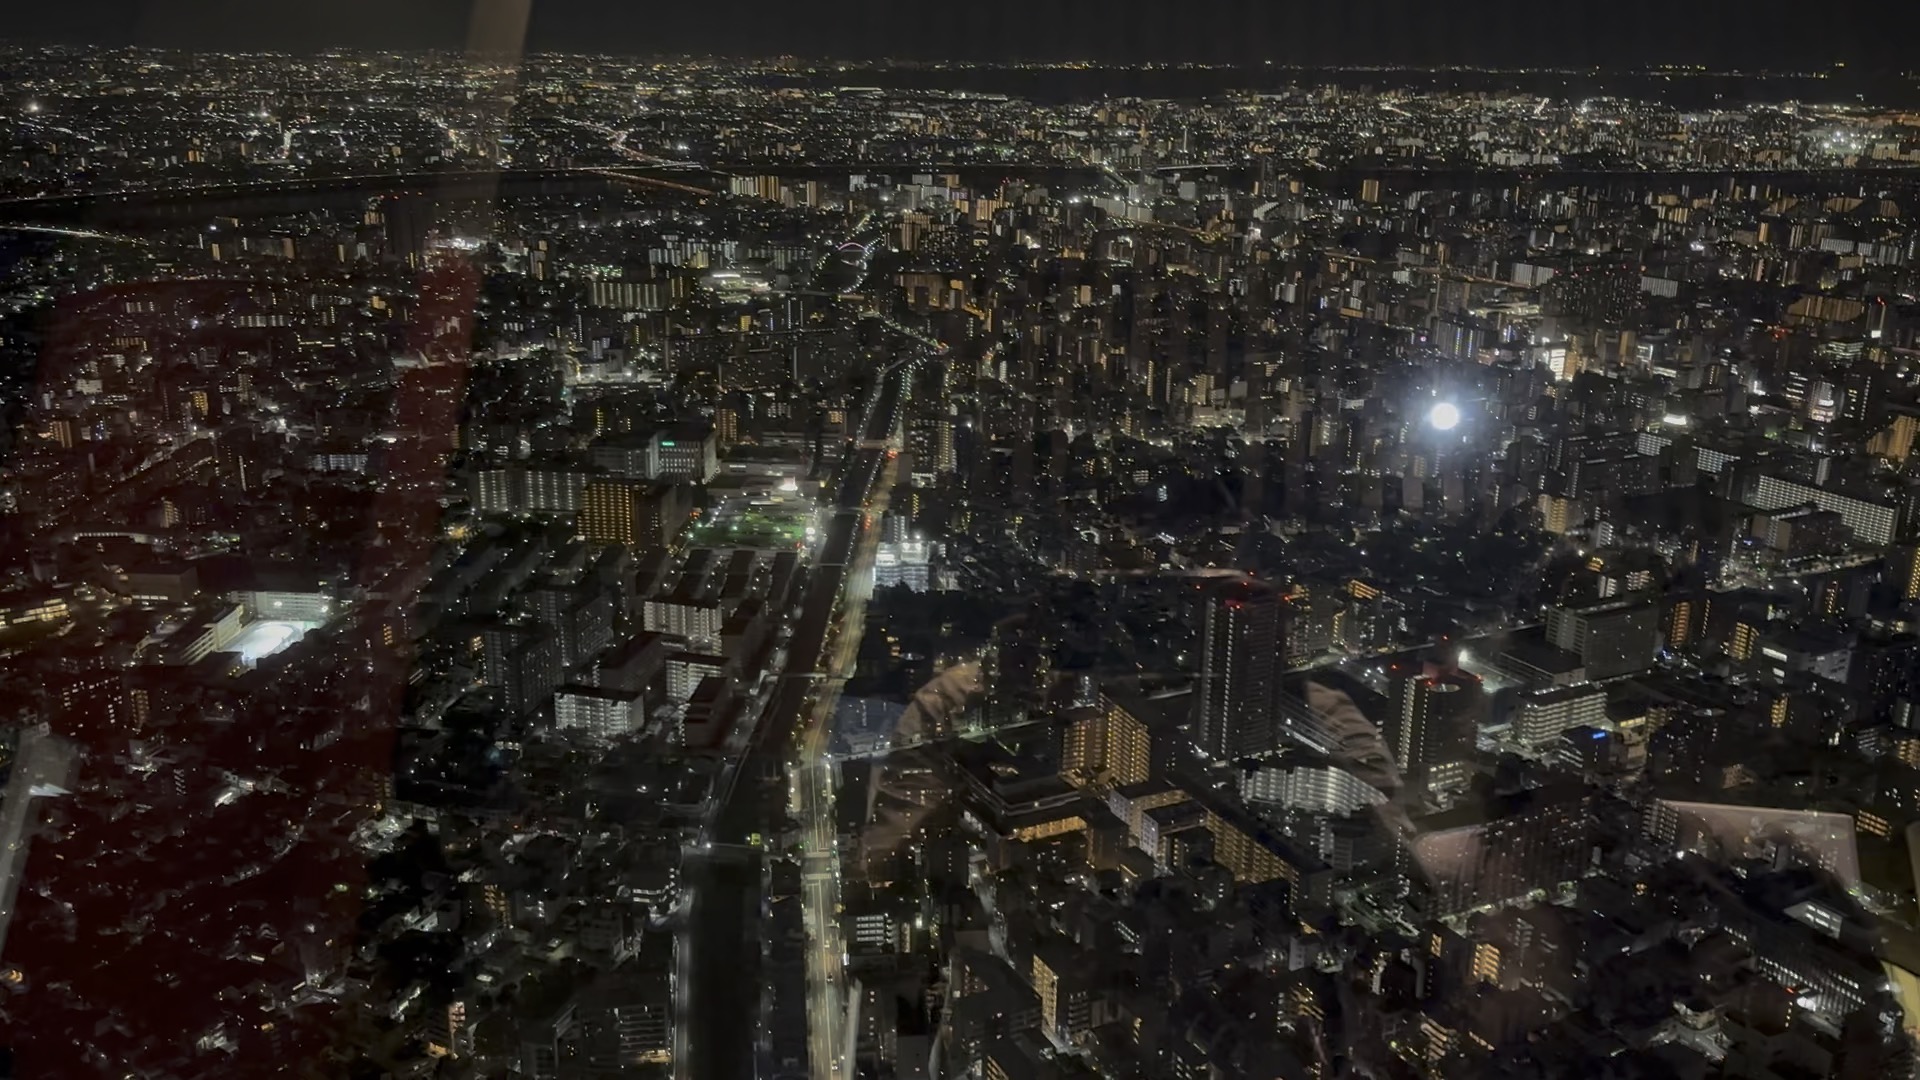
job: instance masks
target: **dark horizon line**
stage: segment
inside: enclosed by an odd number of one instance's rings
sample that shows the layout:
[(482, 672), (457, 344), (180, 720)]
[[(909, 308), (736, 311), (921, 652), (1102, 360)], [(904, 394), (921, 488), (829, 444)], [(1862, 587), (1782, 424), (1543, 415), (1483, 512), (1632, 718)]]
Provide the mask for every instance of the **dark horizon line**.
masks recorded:
[(1061, 55), (1053, 58), (993, 59), (907, 57), (825, 53), (728, 51), (687, 49), (646, 52), (596, 51), (551, 47), (531, 48), (517, 54), (472, 51), (461, 45), (379, 46), (355, 45), (322, 45), (309, 49), (263, 46), (208, 48), (171, 45), (26, 40), (0, 35), (0, 49), (63, 50), (108, 53), (151, 53), (193, 56), (261, 56), (308, 58), (332, 55), (459, 56), (487, 59), (508, 55), (657, 62), (666, 61), (833, 64), (872, 68), (1023, 70), (1029, 69), (1285, 71), (1341, 73), (1639, 75), (1643, 74), (1682, 77), (1802, 78), (1843, 72), (1881, 76), (1920, 77), (1920, 70), (1901, 65), (1834, 60), (1793, 67), (1769, 65), (1738, 67), (1664, 61), (1611, 64), (1548, 63), (1522, 66), (1471, 62), (1400, 62), (1384, 61), (1311, 63), (1263, 60), (1127, 59)]

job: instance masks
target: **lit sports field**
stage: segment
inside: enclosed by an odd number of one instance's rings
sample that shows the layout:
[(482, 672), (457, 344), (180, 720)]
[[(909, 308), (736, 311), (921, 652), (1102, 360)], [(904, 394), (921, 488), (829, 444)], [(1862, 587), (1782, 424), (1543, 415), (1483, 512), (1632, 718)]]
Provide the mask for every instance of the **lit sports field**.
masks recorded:
[(807, 501), (797, 497), (774, 497), (749, 499), (737, 497), (724, 502), (690, 528), (687, 543), (688, 547), (740, 547), (770, 550), (793, 549), (806, 543), (808, 527), (813, 523), (814, 509)]
[(249, 667), (261, 659), (281, 651), (295, 643), (308, 631), (321, 624), (305, 621), (260, 620), (248, 624), (227, 648), (231, 651), (238, 652)]

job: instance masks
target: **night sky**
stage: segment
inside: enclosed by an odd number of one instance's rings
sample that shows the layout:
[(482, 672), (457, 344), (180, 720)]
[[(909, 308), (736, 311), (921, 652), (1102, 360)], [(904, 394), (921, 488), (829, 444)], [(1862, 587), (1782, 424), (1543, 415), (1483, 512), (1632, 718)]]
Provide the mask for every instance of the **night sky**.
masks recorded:
[[(1368, 63), (1624, 66), (1652, 63), (1699, 63), (1722, 67), (1823, 66), (1838, 61), (1877, 68), (1920, 68), (1920, 5), (1908, 0), (1825, 0), (1821, 2), (1628, 0), (1582, 3), (1577, 0), (1085, 0), (731, 0), (719, 3), (647, 0), (533, 0), (528, 43), (532, 49), (650, 54), (675, 53), (984, 59), (1012, 58), (1361, 64)], [(10, 40), (309, 50), (333, 46), (420, 48), (463, 46), (474, 2), (510, 9), (525, 0), (39, 0), (10, 6), (0, 34)]]

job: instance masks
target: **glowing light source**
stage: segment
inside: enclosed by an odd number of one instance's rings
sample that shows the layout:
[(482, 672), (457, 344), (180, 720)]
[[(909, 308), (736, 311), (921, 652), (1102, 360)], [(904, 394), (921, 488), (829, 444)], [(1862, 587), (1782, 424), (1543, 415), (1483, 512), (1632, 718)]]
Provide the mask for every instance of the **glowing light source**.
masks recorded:
[(312, 624), (292, 621), (266, 620), (249, 624), (241, 634), (229, 647), (232, 651), (239, 652), (244, 663), (251, 665), (266, 657), (281, 651), (300, 639)]
[(1449, 402), (1440, 402), (1433, 406), (1427, 417), (1428, 422), (1435, 430), (1446, 431), (1454, 429), (1462, 419), (1459, 407)]

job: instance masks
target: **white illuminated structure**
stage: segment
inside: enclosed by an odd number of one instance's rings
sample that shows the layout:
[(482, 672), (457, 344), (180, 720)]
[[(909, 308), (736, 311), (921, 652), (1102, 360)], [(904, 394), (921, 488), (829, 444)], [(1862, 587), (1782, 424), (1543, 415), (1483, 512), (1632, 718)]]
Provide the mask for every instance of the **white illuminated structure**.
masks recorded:
[(930, 587), (931, 549), (925, 540), (915, 539), (880, 542), (876, 547), (874, 567), (874, 585), (881, 588), (904, 584), (914, 592), (926, 592)]
[(1449, 431), (1457, 427), (1462, 418), (1459, 408), (1450, 402), (1441, 402), (1434, 405), (1427, 415), (1428, 423), (1437, 431)]

